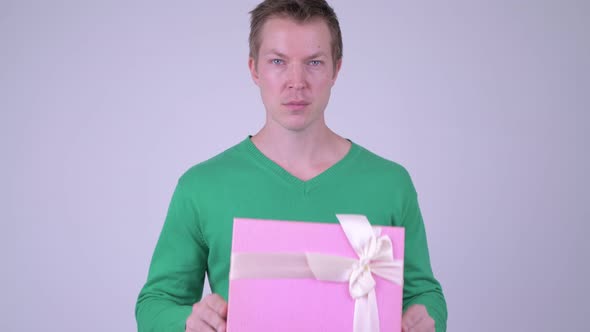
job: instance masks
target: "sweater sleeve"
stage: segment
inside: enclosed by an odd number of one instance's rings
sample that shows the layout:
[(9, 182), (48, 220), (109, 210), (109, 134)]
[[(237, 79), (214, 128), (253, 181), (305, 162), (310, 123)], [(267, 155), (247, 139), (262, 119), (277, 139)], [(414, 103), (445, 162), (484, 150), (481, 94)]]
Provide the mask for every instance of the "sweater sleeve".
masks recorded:
[(425, 306), (430, 316), (434, 319), (437, 332), (446, 332), (447, 312), (446, 303), (440, 283), (435, 279), (431, 267), (424, 224), (418, 203), (417, 195), (413, 185), (410, 180), (410, 191), (407, 195), (405, 201), (402, 214), (402, 224), (405, 228), (404, 286), (403, 295), (403, 308), (404, 312), (409, 306), (416, 304), (421, 304)]
[(135, 310), (138, 332), (181, 332), (185, 331), (185, 323), (192, 310), (192, 305), (201, 299), (207, 263), (208, 250), (201, 233), (199, 225), (197, 208), (186, 181), (181, 178), (174, 192), (162, 230), (152, 257), (147, 280), (138, 297)]

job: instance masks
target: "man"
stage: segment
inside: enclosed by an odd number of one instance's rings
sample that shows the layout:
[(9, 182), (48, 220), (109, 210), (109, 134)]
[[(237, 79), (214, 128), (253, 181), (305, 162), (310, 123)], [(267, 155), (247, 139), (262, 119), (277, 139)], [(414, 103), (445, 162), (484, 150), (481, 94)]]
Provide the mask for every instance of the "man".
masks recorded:
[[(232, 225), (234, 217), (286, 220), (337, 222), (335, 214), (364, 214), (373, 224), (401, 226), (406, 229), (403, 331), (436, 331), (446, 331), (446, 305), (440, 286), (431, 272), (424, 227), (412, 181), (404, 168), (377, 156), (358, 145), (332, 132), (325, 123), (324, 112), (342, 64), (342, 39), (338, 21), (331, 7), (323, 0), (266, 0), (251, 12), (250, 54), (249, 67), (253, 81), (259, 87), (266, 112), (266, 123), (259, 132), (217, 156), (190, 169), (179, 180), (151, 264), (148, 279), (138, 298), (136, 314), (139, 331), (225, 331)], [(204, 277), (207, 271), (213, 294), (201, 299)]]

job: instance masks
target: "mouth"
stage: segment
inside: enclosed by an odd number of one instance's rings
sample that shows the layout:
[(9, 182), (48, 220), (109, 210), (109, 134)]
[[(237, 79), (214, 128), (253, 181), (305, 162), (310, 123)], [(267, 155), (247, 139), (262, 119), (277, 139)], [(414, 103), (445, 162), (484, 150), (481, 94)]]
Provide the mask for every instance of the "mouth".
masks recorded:
[(288, 102), (283, 104), (287, 109), (292, 110), (301, 110), (308, 106), (310, 103), (306, 101), (290, 101)]

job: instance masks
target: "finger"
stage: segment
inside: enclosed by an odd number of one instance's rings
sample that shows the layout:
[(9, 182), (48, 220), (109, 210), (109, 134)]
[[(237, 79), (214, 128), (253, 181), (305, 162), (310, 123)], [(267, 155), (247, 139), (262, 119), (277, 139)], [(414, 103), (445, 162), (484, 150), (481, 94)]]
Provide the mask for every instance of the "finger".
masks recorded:
[(219, 315), (216, 311), (207, 306), (204, 306), (199, 308), (197, 312), (197, 317), (216, 331), (221, 332), (225, 331), (226, 327), (226, 322), (224, 318)]
[(204, 321), (201, 313), (206, 306), (201, 303), (196, 303), (193, 307), (193, 311), (186, 321), (186, 332), (199, 332), (203, 331), (206, 332), (215, 332), (215, 329)]
[(217, 313), (217, 314), (223, 318), (227, 318), (227, 302), (220, 296), (216, 294), (212, 294), (206, 298), (204, 302), (208, 305), (207, 306)]
[(189, 324), (187, 322), (186, 331), (187, 332), (215, 332), (217, 331), (206, 323), (200, 320), (195, 320), (193, 323)]
[(429, 317), (425, 317), (418, 322), (420, 323), (418, 323), (411, 328), (411, 332), (434, 332), (435, 330), (435, 323), (433, 319)]
[(426, 309), (423, 305), (411, 305), (402, 316), (402, 331), (405, 332), (420, 323), (421, 320), (428, 316)]

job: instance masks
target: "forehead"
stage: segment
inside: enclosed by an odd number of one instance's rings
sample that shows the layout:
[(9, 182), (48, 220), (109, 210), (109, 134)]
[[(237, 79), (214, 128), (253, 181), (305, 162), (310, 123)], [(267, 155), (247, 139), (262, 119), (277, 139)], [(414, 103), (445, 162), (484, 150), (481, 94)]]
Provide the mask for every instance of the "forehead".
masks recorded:
[(310, 53), (314, 53), (320, 51), (331, 55), (331, 34), (327, 23), (322, 18), (315, 18), (305, 22), (298, 22), (292, 19), (283, 17), (272, 17), (264, 25), (261, 31), (260, 38), (260, 54), (263, 55), (272, 50), (276, 50), (286, 54), (292, 53), (294, 55)]

